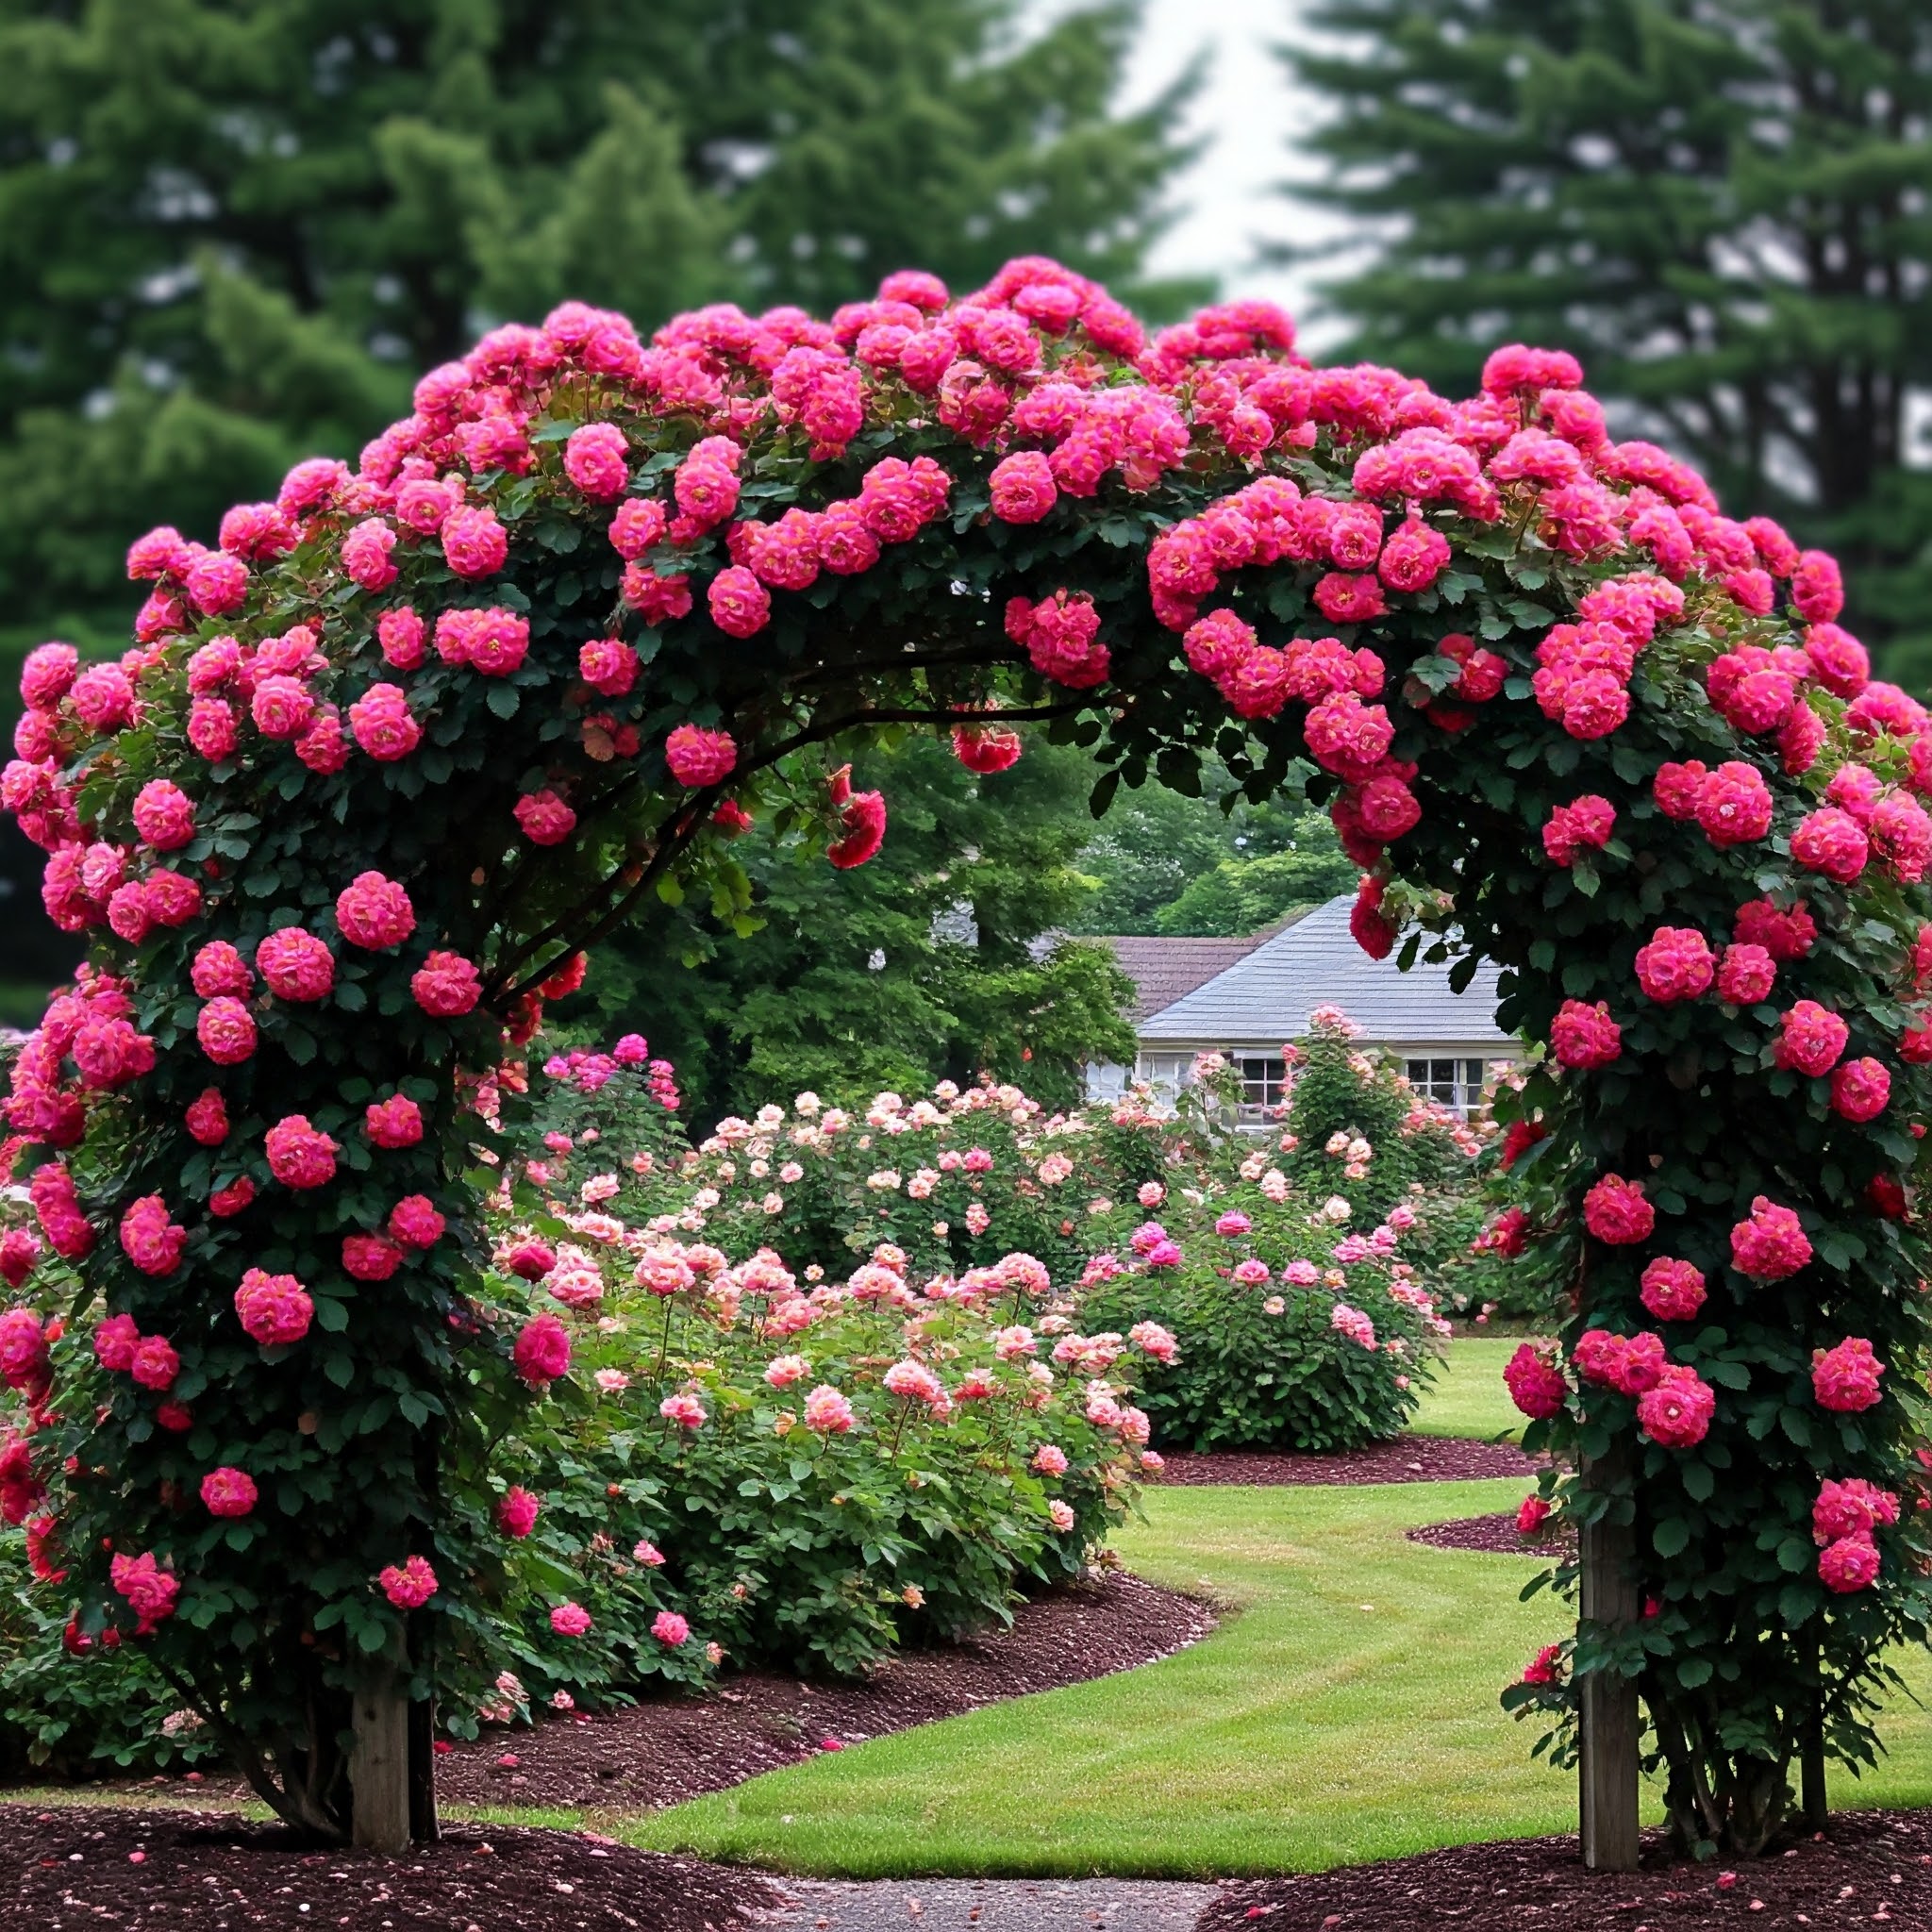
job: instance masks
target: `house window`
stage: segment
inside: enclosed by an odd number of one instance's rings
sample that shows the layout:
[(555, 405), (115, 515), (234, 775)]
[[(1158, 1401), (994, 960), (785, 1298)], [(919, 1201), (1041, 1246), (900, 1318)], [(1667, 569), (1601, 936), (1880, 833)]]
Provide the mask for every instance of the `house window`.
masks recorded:
[(1195, 1057), (1192, 1053), (1144, 1053), (1138, 1057), (1135, 1079), (1149, 1086), (1157, 1102), (1171, 1107), (1174, 1105), (1182, 1089), (1189, 1084)]
[(1288, 1097), (1287, 1063), (1283, 1058), (1254, 1056), (1238, 1056), (1235, 1059), (1235, 1068), (1241, 1084), (1241, 1114), (1243, 1120), (1257, 1122), (1274, 1118)]
[(1466, 1116), (1480, 1107), (1486, 1065), (1481, 1058), (1407, 1058), (1405, 1065), (1407, 1081), (1420, 1096)]

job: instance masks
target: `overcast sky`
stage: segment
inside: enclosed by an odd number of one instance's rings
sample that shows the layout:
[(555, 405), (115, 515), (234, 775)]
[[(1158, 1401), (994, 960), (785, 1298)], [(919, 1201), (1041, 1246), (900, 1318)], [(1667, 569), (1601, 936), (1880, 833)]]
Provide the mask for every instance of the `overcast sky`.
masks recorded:
[(1208, 52), (1207, 80), (1190, 116), (1189, 131), (1206, 140), (1203, 157), (1176, 187), (1175, 199), (1186, 211), (1152, 258), (1156, 272), (1217, 274), (1229, 294), (1264, 295), (1282, 303), (1306, 326), (1309, 309), (1307, 269), (1258, 268), (1254, 261), (1257, 244), (1266, 240), (1323, 240), (1336, 232), (1328, 218), (1286, 202), (1270, 190), (1309, 162), (1293, 149), (1293, 132), (1319, 110), (1308, 96), (1294, 90), (1271, 48), (1300, 30), (1298, 0), (1145, 0), (1145, 25), (1129, 81), (1130, 99), (1141, 102), (1173, 79), (1198, 50)]

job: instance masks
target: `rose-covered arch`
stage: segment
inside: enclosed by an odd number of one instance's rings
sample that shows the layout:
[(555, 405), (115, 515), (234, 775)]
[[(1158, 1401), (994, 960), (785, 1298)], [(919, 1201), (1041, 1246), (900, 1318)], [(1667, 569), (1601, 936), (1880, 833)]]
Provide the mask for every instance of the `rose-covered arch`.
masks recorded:
[[(1531, 1433), (1579, 1473), (1544, 1478), (1591, 1553), (1580, 1625), (1507, 1698), (1552, 1714), (1564, 1750), (1590, 1709), (1599, 1862), (1633, 1856), (1637, 1690), (1680, 1839), (1756, 1850), (1778, 1828), (1789, 1765), (1869, 1756), (1886, 1645), (1925, 1631), (1919, 1404), (1927, 1329), (1911, 1189), (1925, 1099), (1929, 721), (1840, 627), (1838, 571), (1765, 520), (1728, 521), (1695, 475), (1651, 444), (1614, 441), (1569, 356), (1507, 348), (1462, 403), (1382, 368), (1311, 368), (1272, 306), (1235, 303), (1153, 337), (1098, 287), (1045, 260), (1020, 260), (967, 299), (909, 272), (832, 320), (707, 308), (641, 341), (624, 318), (571, 304), (432, 373), (359, 463), (304, 462), (272, 502), (231, 510), (212, 550), (162, 528), (133, 545), (129, 572), (155, 587), (118, 664), (36, 650), (3, 800), (47, 852), (46, 904), (95, 954), (17, 1059), (9, 1112), (33, 1214), (4, 1236), (0, 1368), (27, 1408), (0, 1449), (0, 1503), (66, 1574), (73, 1645), (141, 1640), (282, 1813), (315, 1831), (398, 1837), (395, 1713), (473, 1671), (514, 1540), (491, 1482), (490, 1445), (569, 1371), (570, 1335), (480, 1243), (477, 1204), (505, 1178), (491, 1141), (546, 999), (579, 983), (585, 950), (663, 893), (705, 891), (726, 917), (747, 903), (732, 840), (758, 815), (811, 832), (836, 865), (862, 864), (887, 833), (887, 802), (853, 786), (842, 755), (889, 724), (941, 727), (975, 772), (1010, 764), (1025, 720), (1095, 749), (1101, 804), (1121, 780), (1192, 787), (1209, 752), (1258, 800), (1307, 758), (1364, 878), (1354, 928), (1371, 953), (1440, 942), (1504, 964), (1505, 1020), (1551, 1051), (1504, 1108), (1514, 1202), (1488, 1239), (1557, 1270), (1573, 1299), (1560, 1352), (1524, 1345), (1509, 1375)], [(1628, 1790), (1629, 1846), (1601, 1813)]]

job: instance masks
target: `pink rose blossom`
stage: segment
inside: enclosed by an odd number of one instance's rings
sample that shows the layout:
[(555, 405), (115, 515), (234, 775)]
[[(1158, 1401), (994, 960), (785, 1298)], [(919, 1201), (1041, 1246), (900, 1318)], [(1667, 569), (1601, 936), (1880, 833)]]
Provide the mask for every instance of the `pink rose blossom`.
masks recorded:
[(1551, 1049), (1560, 1064), (1584, 1070), (1608, 1065), (1622, 1056), (1621, 1028), (1611, 1018), (1607, 1003), (1599, 1002), (1592, 1006), (1573, 999), (1565, 1001), (1551, 1027)]
[(1689, 1367), (1674, 1365), (1665, 1368), (1658, 1382), (1638, 1400), (1638, 1419), (1642, 1431), (1653, 1441), (1667, 1448), (1692, 1447), (1705, 1439), (1715, 1412), (1715, 1391)]
[(204, 1477), (200, 1486), (201, 1499), (210, 1514), (218, 1518), (242, 1518), (252, 1513), (258, 1501), (258, 1488), (252, 1477), (236, 1467), (220, 1467)]
[(1513, 1404), (1521, 1412), (1534, 1420), (1548, 1419), (1560, 1411), (1569, 1394), (1568, 1384), (1560, 1370), (1541, 1349), (1526, 1341), (1519, 1345), (1504, 1371), (1505, 1380)]
[(1642, 1185), (1611, 1174), (1597, 1181), (1586, 1193), (1584, 1208), (1585, 1225), (1593, 1237), (1608, 1245), (1632, 1245), (1646, 1240), (1655, 1228), (1656, 1209), (1644, 1197)]
[(1810, 1000), (1800, 1000), (1779, 1017), (1780, 1033), (1773, 1051), (1776, 1065), (1814, 1077), (1822, 1076), (1836, 1065), (1849, 1041), (1849, 1026), (1842, 1018)]
[(1882, 1566), (1881, 1555), (1869, 1536), (1850, 1536), (1832, 1541), (1820, 1552), (1817, 1568), (1820, 1579), (1834, 1593), (1848, 1594), (1865, 1589), (1876, 1580)]
[(335, 908), (339, 928), (347, 942), (366, 950), (385, 950), (401, 944), (415, 931), (416, 920), (413, 907), (405, 887), (372, 869), (358, 875), (338, 897)]
[(1732, 1266), (1754, 1280), (1777, 1281), (1800, 1272), (1812, 1258), (1812, 1248), (1796, 1213), (1759, 1195), (1754, 1198), (1749, 1218), (1733, 1225), (1731, 1233)]
[(1699, 997), (1711, 988), (1716, 964), (1710, 947), (1700, 931), (1665, 925), (1657, 927), (1649, 942), (1636, 954), (1636, 969), (1643, 993), (1657, 1003), (1674, 1003)]
[(1813, 1395), (1822, 1407), (1835, 1412), (1855, 1413), (1875, 1407), (1881, 1399), (1879, 1381), (1885, 1366), (1877, 1360), (1870, 1342), (1862, 1338), (1848, 1338), (1831, 1349), (1814, 1351), (1812, 1370)]
[(271, 991), (282, 999), (298, 1003), (314, 1003), (326, 997), (334, 986), (335, 960), (325, 942), (301, 926), (281, 928), (266, 936), (256, 948), (255, 964)]
[(413, 1610), (422, 1607), (439, 1589), (438, 1579), (426, 1559), (419, 1555), (411, 1555), (401, 1567), (393, 1565), (386, 1566), (378, 1574), (377, 1581), (391, 1604), (399, 1609)]
[(440, 535), (445, 560), (458, 576), (475, 580), (493, 575), (503, 567), (508, 554), (508, 537), (491, 508), (467, 507), (451, 511), (443, 522)]
[(475, 965), (462, 956), (447, 951), (432, 951), (410, 980), (413, 997), (423, 1011), (438, 1018), (456, 1018), (473, 1011), (481, 998), (481, 982)]
[(521, 796), (512, 809), (518, 824), (532, 844), (541, 847), (550, 847), (562, 843), (577, 825), (577, 815), (572, 807), (553, 790), (546, 789)]
[(570, 1334), (557, 1317), (543, 1313), (527, 1322), (520, 1332), (513, 1346), (512, 1358), (517, 1374), (530, 1386), (541, 1389), (567, 1373), (571, 1358)]
[(277, 1181), (296, 1190), (309, 1190), (328, 1184), (335, 1176), (338, 1144), (329, 1136), (315, 1129), (305, 1115), (289, 1115), (268, 1129), (264, 1141), (270, 1170)]
[(422, 732), (399, 686), (378, 682), (350, 706), (348, 715), (354, 740), (368, 756), (380, 762), (395, 762), (408, 756), (420, 744)]

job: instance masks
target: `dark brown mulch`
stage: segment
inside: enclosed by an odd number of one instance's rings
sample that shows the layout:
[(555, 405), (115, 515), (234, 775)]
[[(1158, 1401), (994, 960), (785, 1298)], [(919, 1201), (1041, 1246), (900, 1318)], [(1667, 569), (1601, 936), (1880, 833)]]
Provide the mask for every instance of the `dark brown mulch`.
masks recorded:
[(1263, 1451), (1226, 1451), (1199, 1455), (1167, 1453), (1161, 1481), (1182, 1485), (1355, 1485), (1478, 1479), (1534, 1474), (1540, 1466), (1514, 1444), (1485, 1442), (1470, 1439), (1404, 1436), (1355, 1451), (1324, 1454)]
[(72, 1932), (107, 1925), (142, 1932), (291, 1932), (291, 1928), (349, 1928), (349, 1932), (724, 1932), (767, 1924), (782, 1894), (764, 1878), (689, 1859), (670, 1857), (573, 1833), (455, 1824), (440, 1841), (394, 1858), (353, 1851), (303, 1852), (280, 1827), (246, 1824), (228, 1813), (66, 1807), (49, 1811), (0, 1806), (0, 1924), (25, 1932)]
[(1586, 1874), (1574, 1835), (1462, 1847), (1319, 1874), (1227, 1884), (1204, 1910), (1195, 1932), (1427, 1932), (1453, 1927), (1458, 1932), (1709, 1932), (1749, 1927), (1755, 1932), (1790, 1932), (1889, 1924), (1907, 1932), (1932, 1928), (1932, 1810), (1840, 1813), (1823, 1840), (1807, 1840), (1780, 1857), (1704, 1866), (1668, 1860), (1661, 1832), (1644, 1834), (1644, 1869), (1636, 1874)]
[(636, 1808), (681, 1802), (817, 1754), (1010, 1697), (1099, 1677), (1170, 1655), (1208, 1635), (1216, 1619), (1208, 1606), (1122, 1574), (1109, 1574), (1032, 1599), (1019, 1608), (1012, 1628), (958, 1645), (903, 1653), (865, 1682), (810, 1684), (763, 1672), (739, 1675), (708, 1698), (657, 1701), (598, 1715), (546, 1719), (533, 1729), (491, 1729), (475, 1745), (460, 1745), (439, 1762), (439, 1792), (448, 1802)]
[(1525, 1539), (1519, 1533), (1514, 1513), (1497, 1513), (1415, 1526), (1405, 1532), (1407, 1540), (1436, 1547), (1457, 1551), (1497, 1553), (1532, 1557), (1554, 1562), (1574, 1560), (1574, 1537), (1551, 1534), (1539, 1539)]

